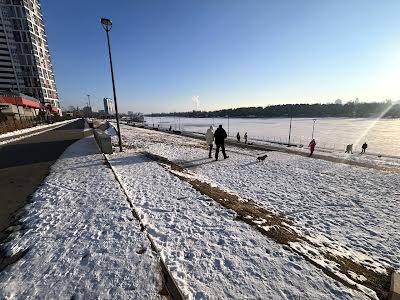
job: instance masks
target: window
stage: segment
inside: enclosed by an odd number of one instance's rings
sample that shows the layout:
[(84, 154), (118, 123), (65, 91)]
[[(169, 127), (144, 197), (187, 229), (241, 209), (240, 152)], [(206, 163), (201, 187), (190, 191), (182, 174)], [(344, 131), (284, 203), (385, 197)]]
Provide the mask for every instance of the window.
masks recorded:
[(13, 31), (14, 40), (17, 42), (21, 42), (22, 41), (20, 32), (18, 31)]

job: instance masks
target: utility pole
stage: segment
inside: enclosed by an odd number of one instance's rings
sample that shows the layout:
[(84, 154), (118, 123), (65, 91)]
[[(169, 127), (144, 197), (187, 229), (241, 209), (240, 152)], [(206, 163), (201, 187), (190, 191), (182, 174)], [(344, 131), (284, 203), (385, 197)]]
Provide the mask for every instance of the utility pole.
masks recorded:
[(90, 112), (91, 114), (92, 110), (90, 99), (90, 95), (88, 94), (87, 94), (88, 100), (88, 107), (90, 108)]
[(229, 117), (229, 113), (228, 115), (228, 138), (229, 136), (230, 122)]
[(312, 136), (312, 140), (314, 136), (314, 134), (315, 124), (317, 120), (318, 119), (313, 119), (313, 123)]
[(292, 125), (293, 109), (293, 105), (291, 105), (290, 108), (290, 123), (289, 132), (288, 143), (288, 147), (290, 147), (291, 133)]

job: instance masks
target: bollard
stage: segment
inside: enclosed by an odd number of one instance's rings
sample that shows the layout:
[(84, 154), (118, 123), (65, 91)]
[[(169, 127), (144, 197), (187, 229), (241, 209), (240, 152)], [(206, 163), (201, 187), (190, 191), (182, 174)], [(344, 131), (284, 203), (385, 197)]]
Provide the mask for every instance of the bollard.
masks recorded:
[(98, 129), (95, 129), (94, 132), (95, 139), (102, 153), (108, 154), (112, 154), (113, 152), (111, 140), (111, 137), (102, 131)]

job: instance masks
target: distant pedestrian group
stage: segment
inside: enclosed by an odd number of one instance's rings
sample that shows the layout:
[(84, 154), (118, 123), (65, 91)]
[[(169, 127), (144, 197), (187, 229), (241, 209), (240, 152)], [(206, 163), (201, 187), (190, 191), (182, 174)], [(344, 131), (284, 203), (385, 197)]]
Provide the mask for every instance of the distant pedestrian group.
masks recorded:
[[(221, 149), (224, 159), (230, 157), (226, 155), (225, 146), (225, 140), (227, 137), (227, 133), (220, 124), (214, 133), (212, 125), (207, 131), (205, 135), (206, 140), (208, 147), (209, 154), (209, 158), (212, 158), (212, 149), (215, 142), (216, 147), (215, 156), (215, 160), (218, 160), (219, 153)], [(308, 146), (310, 151), (309, 156), (311, 157), (315, 150), (317, 144), (313, 137)], [(346, 147), (345, 153), (353, 154), (353, 144), (347, 144)], [(367, 147), (368, 149), (368, 145), (365, 141), (361, 147), (362, 149), (361, 154), (366, 152)], [(248, 136), (246, 131), (243, 136), (244, 138), (244, 144), (248, 144)], [(239, 132), (237, 132), (236, 137), (237, 143), (240, 143), (241, 137)]]
[[(236, 136), (237, 142), (240, 143), (241, 137), (239, 131)], [(245, 144), (247, 144), (248, 138), (247, 132), (245, 132), (244, 136), (244, 140)]]
[(227, 134), (225, 130), (223, 129), (222, 125), (218, 125), (220, 126), (213, 132), (213, 129), (211, 125), (209, 129), (208, 129), (205, 136), (208, 147), (209, 153), (209, 158), (212, 158), (212, 150), (214, 142), (216, 146), (215, 156), (215, 160), (218, 160), (220, 149), (224, 158), (225, 159), (230, 157), (226, 155), (225, 146), (225, 139), (227, 138)]
[[(312, 156), (315, 150), (316, 144), (315, 139), (312, 139), (310, 143), (309, 144), (310, 153), (309, 156)], [(345, 153), (353, 154), (353, 144), (347, 144), (345, 149)], [(365, 153), (367, 148), (368, 148), (368, 144), (365, 142), (364, 142), (361, 147), (362, 148), (361, 153), (361, 154)]]
[[(353, 144), (348, 144), (346, 147), (345, 153), (353, 154)], [(368, 148), (368, 144), (365, 142), (364, 142), (361, 147), (361, 151), (360, 155), (361, 154), (365, 153), (367, 148)]]

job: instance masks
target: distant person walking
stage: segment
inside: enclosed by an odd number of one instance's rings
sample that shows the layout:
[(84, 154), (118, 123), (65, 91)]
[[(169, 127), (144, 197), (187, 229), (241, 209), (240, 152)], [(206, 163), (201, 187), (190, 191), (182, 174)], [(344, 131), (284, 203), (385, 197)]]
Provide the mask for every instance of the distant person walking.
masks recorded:
[(312, 156), (315, 149), (316, 144), (315, 139), (314, 140), (313, 138), (309, 144), (310, 152), (310, 156), (309, 154), (310, 158)]
[(240, 140), (240, 136), (239, 131), (236, 136), (237, 137), (237, 141), (239, 144)]
[(346, 146), (346, 150), (345, 153), (349, 153), (353, 154), (353, 144), (349, 144)]
[(367, 148), (368, 148), (368, 146), (366, 142), (364, 142), (364, 144), (362, 146), (362, 152), (360, 153), (365, 153)]
[(229, 156), (226, 155), (224, 142), (227, 137), (227, 133), (226, 132), (222, 127), (222, 125), (219, 125), (219, 126), (215, 132), (214, 135), (215, 142), (216, 146), (215, 158), (216, 162), (218, 159), (219, 149), (221, 148), (222, 153), (224, 157), (224, 159), (228, 158)]
[(212, 154), (211, 156), (214, 140), (214, 135), (213, 128), (211, 125), (210, 127), (207, 131), (205, 135), (206, 142), (209, 148), (209, 158), (212, 158)]
[(244, 135), (245, 144), (247, 144), (248, 136), (246, 131)]

